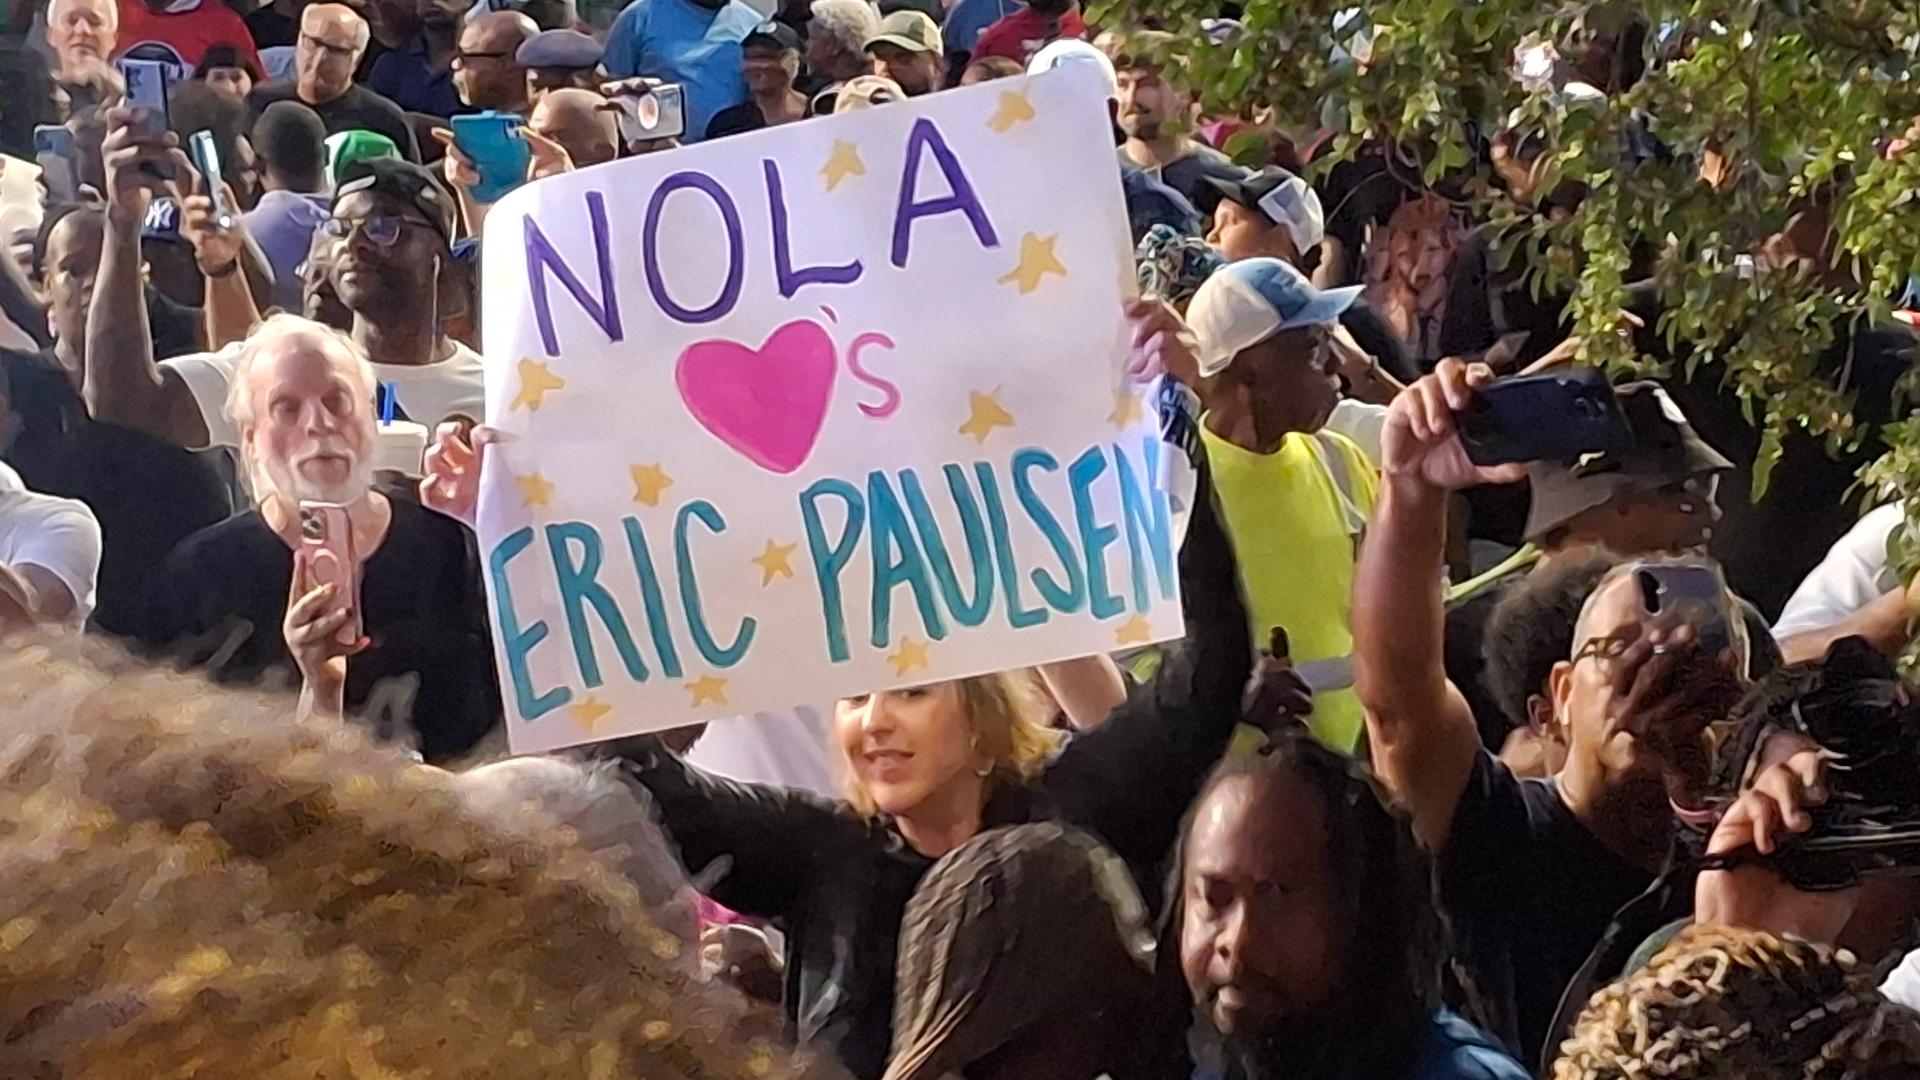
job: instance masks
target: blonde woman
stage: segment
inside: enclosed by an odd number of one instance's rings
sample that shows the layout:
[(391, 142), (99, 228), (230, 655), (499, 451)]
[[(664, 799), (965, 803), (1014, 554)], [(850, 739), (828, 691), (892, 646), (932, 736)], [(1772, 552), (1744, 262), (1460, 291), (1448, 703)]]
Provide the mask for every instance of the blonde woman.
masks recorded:
[(919, 881), (936, 860), (989, 828), (1040, 821), (1061, 821), (1087, 830), (1116, 851), (1142, 880), (1155, 876), (1198, 786), (1223, 752), (1238, 717), (1252, 663), (1231, 553), (1203, 493), (1180, 556), (1189, 638), (1171, 653), (1152, 683), (1117, 708), (1105, 723), (1067, 739), (1046, 724), (1052, 713), (1031, 672), (1005, 673), (847, 698), (836, 706), (835, 736), (846, 770), (846, 801), (727, 781), (688, 766), (652, 737), (622, 744), (624, 775), (651, 794), (686, 866), (697, 878), (725, 866), (710, 895), (741, 914), (779, 921), (786, 934), (786, 1005), (802, 1041), (832, 1048), (856, 1077), (872, 1080), (884, 1072), (890, 1047), (897, 946), (903, 913)]
[[(735, 912), (778, 922), (786, 935), (786, 1007), (800, 1040), (835, 1050), (856, 1078), (876, 1080), (885, 1069), (890, 1045), (897, 944), (904, 910), (921, 878), (936, 860), (987, 828), (1054, 820), (1088, 831), (1120, 856), (1141, 880), (1155, 880), (1193, 795), (1224, 750), (1241, 713), (1252, 661), (1235, 562), (1200, 476), (1180, 557), (1188, 638), (1169, 650), (1154, 679), (1093, 726), (1084, 714), (1087, 670), (1053, 670), (1049, 686), (1080, 731), (1067, 741), (1048, 726), (1052, 711), (1029, 672), (999, 674), (848, 698), (835, 707), (836, 743), (846, 769), (846, 801), (723, 780), (684, 763), (655, 736), (616, 745), (625, 779), (650, 793), (686, 867), (701, 879), (718, 878), (709, 895)], [(427, 456), (422, 503), (471, 522), (482, 456), (494, 435), (442, 426)], [(1136, 358), (1179, 371), (1192, 366), (1169, 355), (1173, 339), (1132, 313)]]

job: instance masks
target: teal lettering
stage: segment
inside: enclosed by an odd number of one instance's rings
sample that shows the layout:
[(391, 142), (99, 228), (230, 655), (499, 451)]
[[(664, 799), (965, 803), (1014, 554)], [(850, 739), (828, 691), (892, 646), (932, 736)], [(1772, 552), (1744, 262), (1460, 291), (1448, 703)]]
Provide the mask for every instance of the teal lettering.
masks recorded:
[(1096, 618), (1104, 620), (1124, 610), (1124, 605), (1108, 588), (1105, 561), (1105, 550), (1119, 538), (1116, 526), (1100, 524), (1095, 520), (1090, 488), (1106, 469), (1106, 460), (1099, 447), (1091, 447), (1069, 466), (1068, 474), (1076, 522), (1082, 543), (1092, 612)]
[[(850, 656), (844, 616), (844, 605), (840, 577), (858, 544), (865, 520), (865, 505), (859, 489), (847, 481), (829, 478), (815, 482), (801, 493), (801, 510), (817, 586), (820, 595), (829, 656), (833, 663), (846, 662)], [(839, 536), (829, 545), (826, 539), (818, 501), (827, 496), (839, 497), (846, 506), (846, 522)]]
[(1087, 603), (1087, 582), (1063, 527), (1032, 486), (1031, 473), (1036, 468), (1051, 472), (1059, 470), (1059, 461), (1043, 449), (1027, 448), (1015, 453), (1011, 461), (1016, 497), (1030, 519), (1043, 535), (1059, 560), (1067, 580), (1064, 586), (1045, 571), (1036, 568), (1030, 578), (1045, 601), (1062, 614), (1072, 614), (1082, 609)]
[(1019, 593), (1020, 577), (1016, 567), (1008, 520), (997, 480), (988, 462), (975, 462), (975, 474), (980, 486), (995, 555), (1001, 592), (1006, 605), (1009, 623), (1016, 630), (1045, 623), (1050, 616), (1046, 608), (1026, 608)]
[(549, 626), (542, 619), (522, 629), (515, 613), (506, 565), (531, 544), (535, 533), (529, 526), (507, 535), (490, 553), (488, 563), (495, 601), (495, 623), (502, 639), (517, 709), (523, 720), (532, 721), (570, 702), (572, 694), (566, 686), (558, 686), (543, 694), (537, 694), (533, 687), (528, 657), (533, 648), (548, 636)]
[(945, 622), (935, 602), (934, 590), (923, 556), (884, 473), (877, 470), (869, 474), (867, 495), (871, 521), (874, 569), (871, 597), (871, 643), (878, 649), (891, 643), (891, 615), (892, 593), (898, 585), (905, 584), (911, 588), (920, 613), (924, 632), (935, 641), (943, 640), (947, 633)]
[(725, 519), (709, 501), (695, 500), (684, 505), (676, 516), (675, 529), (676, 558), (682, 602), (696, 648), (707, 663), (717, 669), (727, 669), (739, 663), (752, 643), (757, 627), (756, 621), (749, 617), (740, 620), (733, 643), (725, 647), (718, 646), (710, 631), (704, 611), (689, 543), (689, 522), (696, 518), (711, 532), (717, 535), (725, 531)]
[(1122, 448), (1117, 444), (1112, 448), (1121, 486), (1121, 498), (1131, 565), (1135, 611), (1145, 612), (1149, 606), (1142, 542), (1151, 556), (1159, 594), (1164, 601), (1172, 599), (1174, 583), (1172, 531), (1167, 494), (1162, 487), (1160, 443), (1157, 439), (1142, 439), (1143, 460), (1146, 466), (1146, 482), (1141, 483)]
[(903, 473), (903, 494), (949, 613), (963, 627), (977, 627), (985, 621), (992, 605), (993, 574), (990, 549), (980, 512), (968, 487), (964, 471), (956, 464), (947, 464), (942, 469), (960, 518), (972, 570), (973, 589), (970, 595), (962, 595), (954, 564), (917, 475), (910, 470)]
[[(643, 683), (650, 676), (625, 621), (610, 593), (595, 580), (603, 561), (603, 547), (597, 531), (585, 523), (573, 522), (546, 525), (546, 538), (555, 569), (556, 581), (576, 661), (585, 686), (592, 688), (604, 684), (585, 612), (590, 605), (615, 644), (630, 678)], [(570, 547), (578, 549), (578, 560), (570, 556)]]
[(668, 621), (660, 581), (640, 522), (635, 517), (629, 516), (622, 519), (630, 553), (636, 569), (648, 624), (649, 634), (658, 654), (663, 676), (672, 679), (682, 678), (683, 671)]

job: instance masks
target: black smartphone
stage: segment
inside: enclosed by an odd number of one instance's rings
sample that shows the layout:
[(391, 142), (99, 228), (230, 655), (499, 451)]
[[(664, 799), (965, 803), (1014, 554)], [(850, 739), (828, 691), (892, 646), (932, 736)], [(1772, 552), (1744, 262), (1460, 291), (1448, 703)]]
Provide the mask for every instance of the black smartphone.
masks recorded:
[(62, 125), (39, 125), (34, 128), (35, 159), (42, 171), (42, 178), (50, 204), (69, 203), (76, 201), (79, 195), (77, 150), (72, 132)]
[(1559, 371), (1504, 379), (1481, 388), (1460, 420), (1461, 437), (1470, 461), (1483, 466), (1536, 461), (1572, 461), (1588, 453), (1621, 453), (1633, 447), (1633, 435), (1611, 386), (1602, 372), (1589, 368), (1571, 368)]
[(1709, 656), (1716, 657), (1733, 645), (1731, 626), (1732, 600), (1723, 576), (1718, 567), (1686, 564), (1656, 565), (1639, 566), (1634, 572), (1644, 611), (1650, 615), (1668, 617), (1694, 628), (1700, 648)]

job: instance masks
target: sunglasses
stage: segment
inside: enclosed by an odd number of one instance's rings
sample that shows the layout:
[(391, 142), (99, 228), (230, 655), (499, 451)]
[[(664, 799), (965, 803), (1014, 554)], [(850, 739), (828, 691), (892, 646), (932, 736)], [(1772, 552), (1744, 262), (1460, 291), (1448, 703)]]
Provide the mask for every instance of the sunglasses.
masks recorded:
[(405, 227), (432, 228), (428, 223), (395, 214), (377, 213), (355, 218), (329, 217), (323, 226), (326, 235), (338, 239), (347, 239), (357, 227), (376, 247), (389, 248), (397, 244)]

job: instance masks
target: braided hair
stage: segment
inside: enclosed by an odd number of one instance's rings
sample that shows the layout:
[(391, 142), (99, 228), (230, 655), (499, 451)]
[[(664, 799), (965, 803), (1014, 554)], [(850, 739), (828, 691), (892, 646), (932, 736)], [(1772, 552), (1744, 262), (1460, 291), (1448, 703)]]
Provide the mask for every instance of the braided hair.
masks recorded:
[(1552, 1072), (1552, 1080), (1764, 1080), (1857, 1080), (1912, 1075), (1920, 1065), (1920, 1015), (1883, 997), (1848, 952), (1762, 931), (1718, 926), (1689, 926), (1636, 975), (1599, 991), (1588, 1003)]
[[(1295, 1025), (1287, 1044), (1194, 1048), (1203, 1056), (1228, 1048), (1237, 1074), (1256, 1080), (1284, 1077), (1288, 1080), (1358, 1080), (1409, 1073), (1439, 1002), (1446, 936), (1434, 901), (1431, 863), (1415, 840), (1410, 827), (1366, 769), (1314, 740), (1302, 727), (1279, 732), (1259, 753), (1226, 759), (1193, 803), (1196, 810), (1229, 778), (1289, 774), (1304, 782), (1326, 805), (1327, 840), (1326, 857), (1346, 924), (1337, 929), (1338, 988), (1323, 1017), (1311, 1025)], [(1200, 1021), (1202, 1044), (1211, 1026)], [(1299, 1045), (1301, 1035), (1311, 1038), (1312, 1045)], [(1183, 852), (1178, 872), (1186, 873)]]

